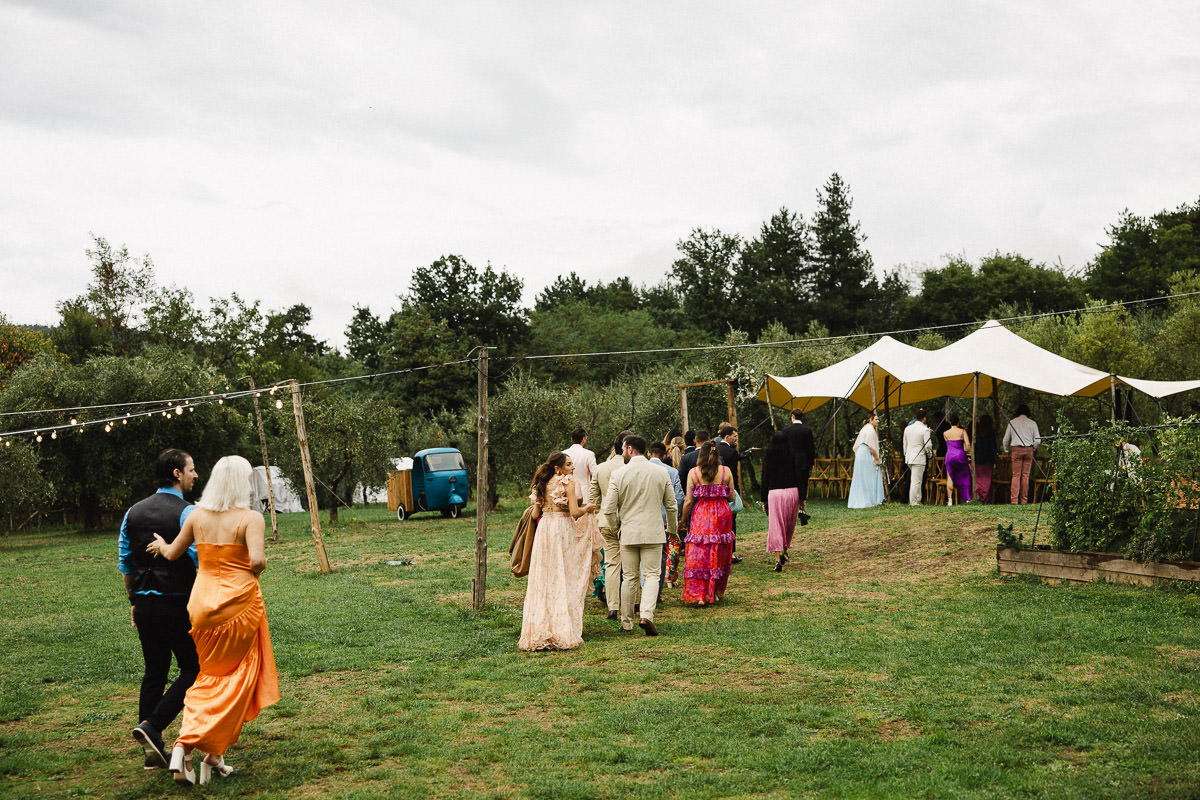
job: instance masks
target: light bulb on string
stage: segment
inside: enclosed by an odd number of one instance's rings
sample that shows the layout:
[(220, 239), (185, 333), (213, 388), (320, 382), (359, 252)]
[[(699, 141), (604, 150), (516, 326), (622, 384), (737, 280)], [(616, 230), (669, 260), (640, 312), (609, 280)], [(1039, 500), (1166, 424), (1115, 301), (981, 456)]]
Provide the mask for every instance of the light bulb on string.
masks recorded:
[(183, 414), (183, 408), (181, 405), (175, 407), (175, 414), (178, 416)]
[(43, 439), (43, 437), (39, 434), (35, 434), (35, 441), (39, 443), (41, 443)]
[(77, 425), (78, 423), (76, 418), (72, 417), (70, 420), (70, 424), (73, 426)]
[(111, 423), (106, 423), (104, 429), (106, 433), (112, 432), (111, 431), (112, 427)]
[(52, 431), (51, 435), (51, 439), (57, 439), (57, 431)]
[(275, 403), (275, 407), (278, 409), (282, 409), (283, 407), (283, 401), (280, 399), (276, 399)]

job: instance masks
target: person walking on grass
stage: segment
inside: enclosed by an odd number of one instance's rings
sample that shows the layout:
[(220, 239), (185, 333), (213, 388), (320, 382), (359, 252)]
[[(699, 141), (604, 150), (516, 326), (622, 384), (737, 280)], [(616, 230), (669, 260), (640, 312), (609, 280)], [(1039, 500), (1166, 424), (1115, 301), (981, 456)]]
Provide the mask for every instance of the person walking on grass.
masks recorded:
[(603, 504), (613, 473), (626, 464), (622, 454), (624, 438), (632, 434), (631, 430), (623, 430), (615, 437), (609, 457), (597, 467), (592, 477), (587, 494), (587, 502), (600, 510), (595, 517), (603, 542), (603, 581), (608, 620), (618, 620), (620, 612), (620, 594), (621, 576), (620, 543), (616, 528), (609, 523), (603, 511)]
[[(168, 563), (146, 552), (156, 532), (167, 542), (173, 542), (195, 507), (184, 499), (184, 493), (191, 491), (198, 477), (192, 456), (180, 449), (166, 449), (157, 456), (154, 470), (157, 492), (133, 505), (123, 518), (118, 539), (118, 565), (131, 606), (131, 621), (140, 641), (144, 663), (139, 699), (139, 722), (131, 734), (144, 750), (144, 769), (167, 768), (168, 760), (162, 734), (183, 709), (185, 694), (198, 675), (200, 667), (187, 609), (199, 561), (195, 546), (187, 548), (187, 557)], [(180, 674), (168, 688), (167, 684), (173, 656)]]
[[(622, 569), (621, 606), (621, 626), (623, 630), (633, 630), (633, 612), (640, 576), (645, 579), (641, 600), (638, 624), (649, 637), (659, 635), (653, 620), (660, 585), (662, 550), (665, 540), (677, 532), (677, 506), (675, 494), (666, 470), (649, 462), (645, 457), (646, 445), (644, 438), (632, 435), (625, 438), (621, 454), (627, 465), (614, 472), (602, 506), (602, 512), (619, 537)], [(660, 510), (665, 507), (667, 516), (665, 532)]]

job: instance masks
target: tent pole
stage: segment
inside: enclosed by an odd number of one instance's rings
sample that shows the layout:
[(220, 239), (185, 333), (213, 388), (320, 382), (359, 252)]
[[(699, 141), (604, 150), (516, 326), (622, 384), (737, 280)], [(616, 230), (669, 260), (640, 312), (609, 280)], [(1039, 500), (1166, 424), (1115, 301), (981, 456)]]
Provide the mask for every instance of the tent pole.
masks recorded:
[[(884, 497), (887, 498), (890, 492), (887, 455), (886, 457), (883, 445), (883, 439), (881, 438), (879, 447), (880, 467), (885, 490)], [(877, 414), (877, 400), (875, 378), (875, 363), (870, 361), (869, 368), (869, 378), (871, 386), (871, 390), (872, 406), (869, 412), (874, 415)]]
[(973, 382), (973, 398), (972, 415), (970, 461), (969, 462), (971, 482), (971, 492), (973, 496), (977, 487), (976, 478), (975, 449), (978, 432), (978, 405), (979, 373), (975, 371)]
[(1117, 417), (1116, 418), (1117, 410), (1116, 389), (1115, 376), (1110, 373), (1110, 388), (1111, 402), (1111, 423), (1115, 425)]

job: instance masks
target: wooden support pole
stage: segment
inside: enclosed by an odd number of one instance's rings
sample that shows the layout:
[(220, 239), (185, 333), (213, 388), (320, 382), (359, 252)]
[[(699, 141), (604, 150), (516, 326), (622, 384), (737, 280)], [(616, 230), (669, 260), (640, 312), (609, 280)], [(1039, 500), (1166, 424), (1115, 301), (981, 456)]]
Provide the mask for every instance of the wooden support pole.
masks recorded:
[(682, 424), (682, 427), (685, 432), (690, 429), (687, 401), (687, 387), (679, 387)]
[(1110, 373), (1110, 380), (1111, 410), (1111, 423), (1115, 425), (1117, 417), (1117, 410), (1116, 387), (1115, 376)]
[(975, 372), (973, 378), (973, 398), (971, 432), (971, 447), (969, 453), (969, 462), (971, 486), (970, 485), (971, 494), (974, 495), (976, 490), (976, 470), (975, 453), (976, 441), (978, 434), (978, 406), (979, 384), (979, 373)]
[(316, 548), (320, 573), (330, 573), (331, 569), (324, 546), (320, 525), (319, 512), (313, 472), (304, 419), (299, 383), (293, 379), (291, 383), (292, 398), (298, 441), (304, 473), (313, 537)]
[(478, 362), (478, 416), (477, 439), (476, 518), (475, 577), (472, 583), (472, 609), (481, 612), (485, 606), (487, 566), (488, 456), (489, 441), (488, 436), (488, 347), (481, 347)]
[[(727, 411), (730, 424), (736, 429), (738, 427), (735, 402), (734, 384), (732, 380), (726, 381), (727, 389)], [(737, 468), (737, 483), (739, 487), (743, 486), (742, 482), (741, 459), (738, 459)], [(739, 450), (740, 448), (740, 438), (739, 440)]]
[(252, 391), (253, 404), (260, 443), (263, 465), (265, 469), (268, 494), (268, 504), (271, 523), (272, 534), (271, 541), (278, 541), (278, 528), (272, 478), (265, 436), (263, 420), (261, 413), (257, 388), (252, 377), (248, 377), (249, 385)]

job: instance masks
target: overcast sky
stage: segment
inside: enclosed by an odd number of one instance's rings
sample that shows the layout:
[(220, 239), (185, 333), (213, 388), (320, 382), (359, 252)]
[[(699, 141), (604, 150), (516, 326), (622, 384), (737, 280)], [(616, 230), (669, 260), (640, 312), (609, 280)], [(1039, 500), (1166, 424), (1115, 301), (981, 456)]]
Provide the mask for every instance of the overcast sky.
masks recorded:
[(656, 283), (667, 274), (679, 241), (698, 225), (750, 236), (782, 205), (810, 217), (817, 190), (834, 171), (846, 180), (877, 268), (939, 266), (947, 253), (975, 259), (997, 249), (1076, 269), (1086, 264), (1123, 208), (1145, 215), (1200, 198), (1200, 4), (1193, 2), (893, 2), (588, 3), (204, 2), (122, 2), (118, 0), (0, 0), (0, 312), (16, 323), (54, 323), (56, 302), (81, 293), (89, 279), (89, 231), (153, 257), (160, 282), (189, 288), (202, 302), (237, 291), (273, 310), (304, 302), (314, 310), (314, 333), (338, 346), (356, 303), (386, 315), (414, 270), (450, 252), (521, 276), (528, 301), (558, 274), (573, 270), (592, 282), (629, 274), (636, 283)]

